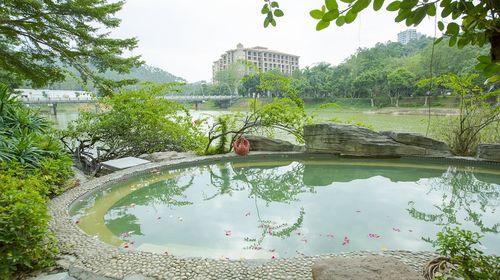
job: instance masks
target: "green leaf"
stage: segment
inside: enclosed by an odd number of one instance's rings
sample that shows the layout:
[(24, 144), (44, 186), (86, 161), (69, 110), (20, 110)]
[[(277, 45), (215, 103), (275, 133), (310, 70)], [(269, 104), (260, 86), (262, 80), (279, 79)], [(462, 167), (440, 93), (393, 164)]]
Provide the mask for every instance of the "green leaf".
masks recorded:
[(439, 37), (441, 38), (436, 39), (434, 43), (434, 45), (436, 45), (440, 43), (443, 39), (443, 37)]
[(274, 9), (274, 16), (279, 17), (280, 17), (284, 16), (284, 12), (280, 9), (276, 9), (275, 11)]
[(269, 8), (268, 4), (265, 4), (261, 10), (262, 15), (263, 14), (267, 14), (269, 12)]
[(310, 11), (310, 14), (312, 18), (317, 19), (322, 19), (322, 18), (324, 14), (321, 10), (316, 10), (318, 9)]
[(272, 3), (271, 1), (271, 7), (275, 8), (279, 8), (279, 6), (278, 2), (273, 1)]
[(348, 3), (349, 4), (354, 2), (356, 0), (339, 0), (345, 3)]
[(483, 73), (486, 77), (490, 77), (496, 74), (500, 71), (500, 64), (492, 63), (490, 63), (483, 69)]
[[(424, 19), (427, 14), (427, 6), (424, 6), (417, 9), (413, 12), (412, 22), (415, 26), (419, 24)], [(407, 24), (409, 27), (408, 21)]]
[(500, 75), (495, 75), (491, 76), (491, 77), (487, 79), (487, 83), (495, 83), (499, 81), (500, 81)]
[(325, 13), (322, 19), (325, 21), (332, 21), (338, 17), (339, 15), (339, 11), (337, 10), (330, 10), (329, 12)]
[(444, 18), (450, 15), (452, 11), (452, 7), (450, 6), (445, 6), (442, 11), (441, 13), (441, 17)]
[(451, 38), (450, 36), (449, 42), (449, 46), (452, 47), (456, 44), (457, 40), (457, 36), (452, 36)]
[(359, 0), (353, 5), (351, 10), (352, 10), (356, 13), (358, 13), (365, 9), (367, 7), (368, 7), (371, 2), (371, 0)]
[(345, 24), (345, 16), (342, 15), (338, 17), (336, 21), (336, 25), (340, 27), (341, 26)]
[(444, 23), (441, 21), (439, 21), (437, 25), (438, 25), (438, 29), (441, 31), (445, 30), (444, 29)]
[(383, 5), (384, 1), (385, 0), (374, 0), (373, 5), (373, 9), (376, 11), (380, 10)]
[(267, 28), (269, 26), (270, 20), (267, 16), (264, 21), (264, 27)]
[(414, 7), (418, 2), (418, 0), (403, 0), (400, 5), (400, 8), (403, 9), (410, 9)]
[(391, 3), (387, 6), (386, 10), (387, 9), (389, 11), (395, 11), (399, 10), (401, 1), (395, 1)]
[(316, 26), (316, 30), (318, 31), (322, 30), (326, 28), (330, 25), (330, 21), (328, 21), (320, 20)]
[(459, 25), (457, 23), (453, 22), (447, 25), (447, 29), (445, 33), (448, 35), (457, 35), (459, 32)]
[(482, 63), (488, 64), (491, 63), (491, 60), (489, 56), (483, 55), (478, 57), (477, 56), (477, 60), (481, 62)]
[(338, 4), (336, 0), (325, 0), (325, 4), (328, 10), (338, 10)]
[(427, 14), (430, 16), (435, 16), (436, 14), (436, 8), (435, 4), (430, 4), (426, 6), (427, 8)]
[(357, 13), (356, 12), (355, 13), (352, 9), (348, 11), (345, 15), (345, 23), (349, 23), (348, 24), (353, 22), (356, 18), (357, 17)]
[(406, 19), (407, 17), (407, 10), (399, 10), (398, 14), (395, 19), (396, 22), (400, 22)]
[(457, 45), (457, 46), (460, 50), (461, 49), (466, 46), (469, 42), (470, 41), (466, 38), (468, 37), (462, 37), (458, 40)]
[(270, 21), (271, 24), (274, 28), (276, 26), (276, 22), (274, 18), (271, 18)]

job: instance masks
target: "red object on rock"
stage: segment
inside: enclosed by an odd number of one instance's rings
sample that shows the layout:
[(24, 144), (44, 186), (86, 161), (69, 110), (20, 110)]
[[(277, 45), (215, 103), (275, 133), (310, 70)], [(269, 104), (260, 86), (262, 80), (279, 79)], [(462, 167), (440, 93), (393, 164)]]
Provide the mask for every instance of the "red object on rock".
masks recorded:
[(246, 138), (242, 137), (240, 137), (233, 143), (233, 147), (236, 154), (242, 156), (244, 156), (248, 154), (250, 149), (250, 143)]

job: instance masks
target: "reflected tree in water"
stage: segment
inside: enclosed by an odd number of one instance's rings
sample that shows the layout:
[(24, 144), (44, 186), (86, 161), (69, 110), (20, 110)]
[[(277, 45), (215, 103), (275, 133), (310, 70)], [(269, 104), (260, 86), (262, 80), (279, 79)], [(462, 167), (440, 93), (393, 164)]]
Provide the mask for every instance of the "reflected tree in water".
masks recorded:
[(460, 170), (450, 167), (441, 177), (431, 179), (431, 188), (429, 192), (440, 192), (442, 201), (440, 205), (434, 205), (439, 212), (437, 213), (428, 213), (417, 209), (415, 202), (411, 201), (407, 210), (410, 216), (419, 220), (432, 222), (445, 228), (454, 225), (461, 225), (459, 218), (462, 211), (465, 215), (465, 221), (471, 222), (480, 229), (481, 232), (485, 233), (489, 232), (498, 233), (500, 229), (500, 223), (485, 225), (483, 221), (483, 215), (487, 213), (493, 213), (500, 203), (500, 185), (499, 185), (478, 180), (472, 169)]
[(217, 197), (221, 195), (230, 195), (236, 191), (241, 191), (245, 189), (245, 187), (240, 185), (233, 181), (234, 172), (232, 172), (231, 163), (227, 163), (223, 164), (213, 165), (208, 165), (206, 168), (209, 173), (210, 180), (210, 184), (218, 191), (210, 196), (203, 195), (205, 200), (210, 200)]
[(141, 231), (140, 225), (138, 224), (138, 220), (136, 216), (129, 213), (127, 213), (126, 209), (121, 208), (117, 210), (112, 212), (110, 216), (116, 216), (116, 218), (112, 218), (106, 219), (106, 225), (111, 232), (116, 235), (119, 236), (123, 235), (125, 232), (130, 234), (139, 235), (144, 235)]
[(210, 200), (222, 195), (231, 195), (234, 191), (249, 190), (249, 197), (254, 199), (260, 230), (260, 236), (256, 238), (246, 237), (244, 240), (251, 243), (244, 248), (258, 250), (266, 237), (271, 236), (281, 238), (285, 238), (290, 236), (292, 232), (300, 228), (303, 222), (305, 213), (304, 209), (301, 207), (296, 221), (292, 224), (284, 223), (280, 223), (262, 218), (258, 204), (258, 200), (264, 200), (267, 206), (271, 203), (275, 202), (284, 203), (289, 203), (293, 201), (298, 201), (297, 196), (302, 193), (307, 192), (314, 192), (314, 187), (305, 185), (303, 181), (304, 165), (300, 163), (294, 163), (283, 166), (281, 170), (275, 168), (257, 167), (236, 167), (230, 163), (223, 165), (212, 165), (207, 167), (209, 173), (211, 185), (217, 189), (216, 193), (203, 199)]
[(149, 205), (153, 206), (161, 204), (169, 206), (170, 208), (178, 206), (184, 206), (193, 204), (193, 202), (187, 200), (187, 197), (184, 193), (193, 183), (195, 175), (190, 175), (185, 183), (180, 181), (180, 178), (185, 178), (188, 176), (170, 178), (154, 182), (155, 179), (141, 182), (147, 186), (136, 191), (125, 197), (126, 198), (121, 200), (114, 206), (123, 207), (127, 207), (132, 204), (139, 205)]

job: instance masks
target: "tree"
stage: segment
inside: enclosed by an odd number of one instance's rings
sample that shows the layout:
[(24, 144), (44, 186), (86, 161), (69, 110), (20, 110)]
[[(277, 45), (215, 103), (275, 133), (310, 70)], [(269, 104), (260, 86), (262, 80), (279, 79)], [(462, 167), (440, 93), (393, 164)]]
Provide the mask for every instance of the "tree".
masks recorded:
[(138, 56), (123, 57), (124, 51), (136, 48), (138, 40), (134, 38), (120, 39), (111, 39), (107, 30), (119, 26), (120, 20), (112, 16), (122, 8), (124, 1), (115, 1), (108, 3), (103, 0), (62, 0), (58, 1), (50, 0), (39, 1), (25, 0), (2, 0), (0, 4), (0, 68), (0, 72), (6, 72), (17, 79), (29, 81), (35, 87), (41, 87), (55, 82), (64, 80), (68, 73), (66, 67), (71, 67), (77, 70), (83, 82), (92, 81), (97, 88), (103, 93), (110, 94), (114, 88), (129, 84), (136, 83), (133, 79), (117, 81), (110, 80), (103, 78), (98, 74), (110, 70), (126, 74), (130, 68), (141, 64)]
[(393, 103), (393, 98), (395, 98), (395, 106), (399, 108), (399, 100), (401, 93), (408, 93), (410, 89), (414, 86), (415, 78), (413, 74), (407, 70), (403, 68), (398, 68), (392, 72), (387, 75), (388, 86), (390, 90), (389, 92), (389, 96), (391, 100), (391, 106)]
[[(112, 96), (100, 98), (98, 105), (105, 109), (100, 112), (81, 112), (78, 119), (68, 125), (68, 129), (64, 131), (62, 141), (70, 152), (86, 167), (92, 172), (98, 171), (100, 160), (107, 160), (129, 156), (138, 156), (142, 154), (170, 150), (180, 151), (195, 150), (200, 150), (204, 145), (205, 140), (200, 130), (199, 124), (193, 121), (188, 111), (179, 103), (165, 99), (164, 93), (173, 91), (178, 84), (172, 83), (157, 86), (149, 84), (141, 89), (121, 92)], [(97, 160), (94, 153), (97, 149)]]
[[(476, 45), (481, 46), (490, 43), (490, 56), (478, 57), (479, 63), (477, 68), (483, 72), (490, 82), (500, 81), (500, 5), (498, 1), (486, 0), (471, 1), (457, 0), (394, 0), (385, 8), (389, 11), (396, 12), (395, 22), (405, 21), (407, 26), (418, 26), (426, 16), (436, 17), (438, 8), (442, 8), (437, 26), (445, 34), (435, 42), (439, 42), (445, 37), (450, 37), (449, 46), (457, 45), (460, 49), (467, 45)], [(354, 22), (360, 12), (364, 10), (373, 2), (373, 9), (378, 12), (384, 4), (385, 0), (339, 0), (325, 0), (321, 8), (310, 11), (310, 16), (317, 20), (316, 31), (328, 28), (333, 20), (338, 27)], [(265, 3), (261, 12), (265, 15), (264, 27), (268, 27), (270, 22), (274, 27), (276, 24), (274, 17), (283, 16), (283, 12), (279, 9), (279, 4), (272, 0), (264, 0)]]
[(359, 91), (365, 91), (369, 95), (371, 103), (371, 107), (375, 107), (375, 99), (382, 91), (385, 87), (385, 83), (387, 79), (386, 74), (383, 70), (376, 69), (378, 70), (369, 70), (360, 74), (354, 81), (354, 86)]
[[(448, 117), (446, 121), (442, 121), (436, 124), (436, 129), (439, 135), (450, 147), (455, 154), (469, 156), (475, 154), (477, 148), (489, 126), (500, 123), (500, 107), (490, 104), (491, 101), (496, 102), (500, 96), (500, 90), (486, 92), (473, 81), (478, 77), (474, 74), (456, 75), (458, 74), (449, 74), (431, 79), (423, 80), (419, 82), (418, 86), (425, 86), (431, 82), (450, 90), (452, 95), (459, 98), (459, 115), (455, 117)], [(498, 134), (498, 130), (492, 133)]]
[[(229, 65), (226, 69), (220, 70), (216, 73), (214, 79), (214, 83), (217, 84), (221, 87), (225, 86), (229, 91), (229, 95), (238, 95), (238, 90), (241, 81), (244, 75), (244, 71), (245, 67), (243, 61), (239, 61)], [(227, 94), (222, 94), (225, 95)]]

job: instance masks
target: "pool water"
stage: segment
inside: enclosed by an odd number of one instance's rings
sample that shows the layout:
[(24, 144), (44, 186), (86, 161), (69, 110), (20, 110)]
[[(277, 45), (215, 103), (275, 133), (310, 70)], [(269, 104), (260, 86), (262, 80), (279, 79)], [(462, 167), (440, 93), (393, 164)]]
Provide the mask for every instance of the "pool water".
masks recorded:
[(231, 259), (267, 259), (363, 250), (431, 250), (437, 232), (447, 226), (464, 228), (484, 234), (481, 249), (487, 253), (500, 254), (500, 216), (497, 212), (500, 204), (500, 170), (496, 167), (477, 167), (396, 160), (382, 160), (291, 158), (282, 159), (253, 159), (249, 161), (218, 162), (174, 169), (158, 170), (115, 184), (104, 190), (95, 192), (75, 203), (70, 211), (73, 219), (85, 232), (107, 243), (130, 250), (140, 250), (186, 257), (201, 257)]

